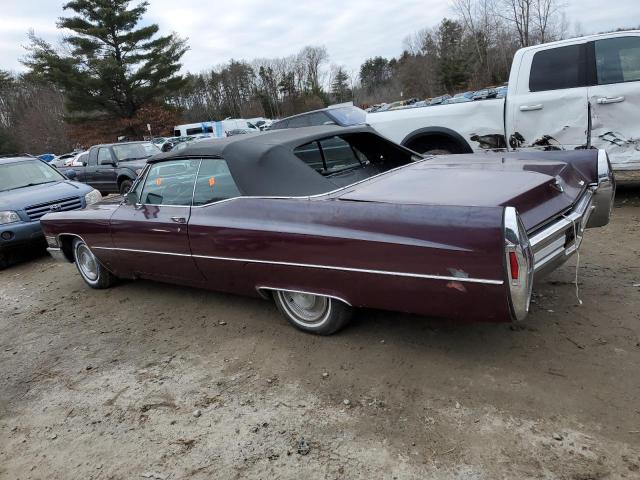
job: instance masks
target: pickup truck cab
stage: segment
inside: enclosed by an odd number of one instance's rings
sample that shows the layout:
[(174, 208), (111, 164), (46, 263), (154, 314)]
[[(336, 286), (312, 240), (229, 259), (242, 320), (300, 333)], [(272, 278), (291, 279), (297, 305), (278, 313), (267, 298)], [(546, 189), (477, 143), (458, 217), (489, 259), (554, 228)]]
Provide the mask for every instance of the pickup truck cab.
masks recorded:
[(96, 145), (91, 147), (81, 166), (72, 166), (77, 173), (76, 180), (90, 185), (105, 195), (111, 193), (126, 193), (146, 164), (148, 158), (160, 152), (159, 148), (150, 142), (120, 142), (122, 143)]
[(524, 48), (515, 53), (510, 73), (506, 99), (499, 98), (367, 114), (367, 123), (392, 140), (421, 153), (467, 153), (496, 149), (519, 150), (525, 149), (568, 150), (599, 148), (607, 151), (617, 179), (621, 181), (640, 181), (640, 31), (635, 30), (587, 36)]

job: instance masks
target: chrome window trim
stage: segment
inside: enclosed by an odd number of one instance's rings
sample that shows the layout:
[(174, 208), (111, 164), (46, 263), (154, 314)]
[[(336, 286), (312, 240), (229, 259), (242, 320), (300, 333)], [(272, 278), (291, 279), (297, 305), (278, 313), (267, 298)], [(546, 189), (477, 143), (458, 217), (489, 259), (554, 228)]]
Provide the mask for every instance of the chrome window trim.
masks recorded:
[(262, 296), (261, 290), (280, 291), (295, 293), (307, 294), (311, 295), (320, 296), (333, 299), (340, 301), (349, 306), (352, 306), (352, 304), (343, 298), (338, 296), (321, 293), (313, 292), (305, 290), (299, 290), (279, 288), (274, 287), (262, 286), (256, 286), (256, 289), (261, 296)]
[(94, 247), (92, 248), (104, 250), (127, 251), (137, 253), (142, 253), (180, 256), (213, 260), (276, 265), (337, 271), (383, 275), (435, 280), (452, 281), (456, 281), (466, 283), (474, 283), (496, 285), (502, 285), (504, 281), (500, 280), (438, 275), (380, 270), (313, 264), (244, 258), (200, 255), (136, 249), (109, 247)]

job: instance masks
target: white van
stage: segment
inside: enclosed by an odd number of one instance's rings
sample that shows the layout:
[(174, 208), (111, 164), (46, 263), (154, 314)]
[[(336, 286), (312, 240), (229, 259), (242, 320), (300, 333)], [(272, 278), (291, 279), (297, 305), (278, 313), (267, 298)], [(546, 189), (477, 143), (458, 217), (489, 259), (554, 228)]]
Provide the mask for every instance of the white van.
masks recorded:
[(174, 136), (178, 137), (195, 135), (200, 134), (211, 134), (215, 137), (225, 137), (228, 131), (240, 129), (247, 129), (259, 131), (257, 127), (246, 119), (226, 119), (221, 121), (211, 121), (178, 125), (174, 127)]

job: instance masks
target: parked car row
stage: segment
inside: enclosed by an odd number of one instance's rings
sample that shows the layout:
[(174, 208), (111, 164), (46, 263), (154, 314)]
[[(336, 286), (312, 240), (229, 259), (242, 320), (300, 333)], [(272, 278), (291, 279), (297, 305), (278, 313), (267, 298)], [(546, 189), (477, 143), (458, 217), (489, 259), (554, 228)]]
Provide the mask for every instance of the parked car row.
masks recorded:
[(388, 104), (386, 103), (374, 105), (364, 110), (368, 113), (382, 112), (408, 108), (413, 108), (460, 103), (497, 98), (506, 98), (508, 87), (506, 84), (498, 87), (489, 87), (475, 91), (470, 91), (458, 93), (453, 96), (446, 94), (439, 96), (422, 100), (414, 98), (402, 101), (398, 101)]

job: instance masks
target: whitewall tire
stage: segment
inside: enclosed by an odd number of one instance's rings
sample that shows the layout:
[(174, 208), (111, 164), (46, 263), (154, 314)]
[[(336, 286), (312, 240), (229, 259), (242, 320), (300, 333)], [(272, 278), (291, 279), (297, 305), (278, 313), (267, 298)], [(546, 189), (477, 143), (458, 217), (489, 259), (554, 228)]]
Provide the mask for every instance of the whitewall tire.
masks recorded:
[(292, 325), (301, 330), (320, 335), (330, 335), (343, 328), (349, 321), (352, 315), (352, 307), (339, 300), (326, 296), (300, 292), (283, 290), (274, 290), (273, 296), (278, 309)]

